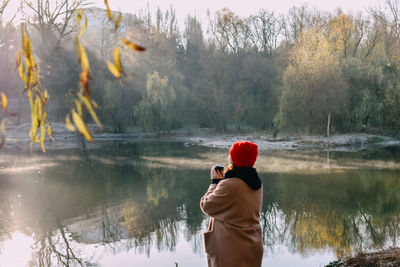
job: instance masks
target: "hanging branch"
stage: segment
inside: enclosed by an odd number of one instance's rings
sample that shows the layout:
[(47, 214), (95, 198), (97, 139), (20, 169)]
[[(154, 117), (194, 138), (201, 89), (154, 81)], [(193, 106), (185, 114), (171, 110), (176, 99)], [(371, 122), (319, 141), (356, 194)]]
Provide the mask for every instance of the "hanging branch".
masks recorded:
[[(24, 90), (27, 94), (29, 100), (31, 112), (31, 129), (29, 133), (31, 140), (31, 146), (35, 143), (39, 143), (43, 151), (46, 152), (45, 146), (46, 132), (49, 140), (53, 142), (51, 127), (47, 120), (46, 104), (49, 98), (47, 90), (43, 91), (40, 85), (40, 74), (39, 67), (35, 61), (31, 42), (23, 24), (21, 30), (22, 41), (21, 42), (21, 48), (17, 54), (17, 65), (19, 72), (20, 79), (24, 82), (25, 86)], [(21, 59), (21, 50), (23, 55), (24, 60)]]

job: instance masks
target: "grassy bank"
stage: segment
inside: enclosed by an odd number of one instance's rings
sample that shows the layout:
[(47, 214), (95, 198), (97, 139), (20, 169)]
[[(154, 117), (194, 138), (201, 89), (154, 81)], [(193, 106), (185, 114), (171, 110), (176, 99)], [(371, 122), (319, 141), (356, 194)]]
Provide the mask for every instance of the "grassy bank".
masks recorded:
[(387, 266), (400, 266), (400, 248), (389, 248), (389, 249), (373, 252), (365, 253), (367, 252), (360, 252), (353, 256), (349, 256), (339, 260), (332, 262), (324, 267), (364, 267)]

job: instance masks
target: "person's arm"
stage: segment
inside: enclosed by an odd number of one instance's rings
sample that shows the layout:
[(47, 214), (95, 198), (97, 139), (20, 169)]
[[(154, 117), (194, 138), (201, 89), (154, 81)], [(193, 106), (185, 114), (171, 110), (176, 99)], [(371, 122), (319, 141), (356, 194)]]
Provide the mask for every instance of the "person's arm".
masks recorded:
[(222, 219), (222, 213), (227, 210), (233, 205), (235, 197), (235, 187), (232, 181), (227, 180), (223, 180), (216, 184), (211, 184), (208, 189), (205, 195), (201, 198), (200, 205), (202, 211), (206, 214), (217, 219)]

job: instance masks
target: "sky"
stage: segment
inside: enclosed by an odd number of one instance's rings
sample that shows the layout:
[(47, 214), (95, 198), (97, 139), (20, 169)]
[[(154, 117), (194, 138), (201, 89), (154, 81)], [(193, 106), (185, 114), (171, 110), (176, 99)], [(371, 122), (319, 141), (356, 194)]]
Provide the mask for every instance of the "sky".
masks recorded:
[[(233, 0), (149, 0), (109, 0), (110, 6), (113, 9), (119, 9), (123, 11), (133, 12), (136, 9), (145, 7), (149, 3), (152, 8), (159, 6), (163, 9), (167, 9), (171, 5), (176, 9), (178, 14), (184, 16), (188, 13), (194, 14), (194, 12), (202, 13), (209, 9), (213, 11), (227, 7), (239, 15), (243, 16), (247, 16), (262, 8), (269, 10), (274, 10), (280, 13), (286, 13), (291, 6), (299, 6), (305, 3), (312, 6), (325, 10), (333, 10), (339, 7), (346, 11), (351, 10), (363, 10), (367, 7), (372, 6), (378, 6), (384, 1), (380, 0), (310, 0), (306, 1), (302, 0), (247, 0), (243, 1)], [(102, 0), (93, 0), (97, 6), (104, 6), (104, 1)]]
[[(163, 10), (167, 10), (171, 5), (175, 8), (179, 24), (183, 24), (185, 19), (188, 14), (195, 15), (204, 23), (206, 19), (207, 8), (213, 13), (218, 10), (227, 7), (236, 14), (242, 17), (246, 17), (254, 13), (263, 8), (270, 11), (274, 11), (279, 14), (285, 14), (292, 6), (300, 6), (306, 3), (308, 6), (327, 11), (333, 11), (339, 7), (344, 11), (365, 11), (369, 7), (379, 7), (383, 4), (385, 0), (299, 0), (245, 0), (241, 1), (235, 0), (108, 0), (111, 10), (133, 13), (141, 9), (145, 9), (148, 4), (151, 10), (155, 10), (158, 6)], [(20, 0), (11, 0), (10, 6), (6, 11), (6, 18), (12, 14), (17, 7)], [(104, 8), (104, 0), (87, 0), (95, 6)]]
[[(205, 16), (208, 8), (212, 12), (227, 7), (240, 16), (248, 16), (263, 8), (269, 10), (273, 10), (279, 14), (287, 13), (290, 7), (295, 6), (300, 6), (306, 3), (310, 6), (318, 8), (323, 10), (332, 11), (339, 7), (344, 11), (364, 11), (368, 7), (378, 7), (385, 2), (382, 0), (307, 0), (247, 0), (242, 1), (234, 0), (149, 0), (109, 0), (111, 9), (116, 10), (120, 10), (126, 12), (133, 12), (136, 10), (146, 7), (148, 2), (152, 9), (158, 6), (163, 10), (167, 9), (172, 5), (176, 10), (178, 18), (184, 19), (188, 13), (193, 15), (195, 13), (201, 17)], [(104, 6), (104, 0), (93, 0), (96, 6)]]

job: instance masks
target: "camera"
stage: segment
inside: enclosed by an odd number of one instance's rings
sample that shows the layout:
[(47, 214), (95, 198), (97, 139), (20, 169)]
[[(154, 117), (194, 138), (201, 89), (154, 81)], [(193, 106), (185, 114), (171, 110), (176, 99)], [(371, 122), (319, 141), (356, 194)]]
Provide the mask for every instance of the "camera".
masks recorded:
[(224, 170), (224, 166), (222, 165), (215, 165), (214, 169), (216, 170), (214, 171), (223, 171)]

